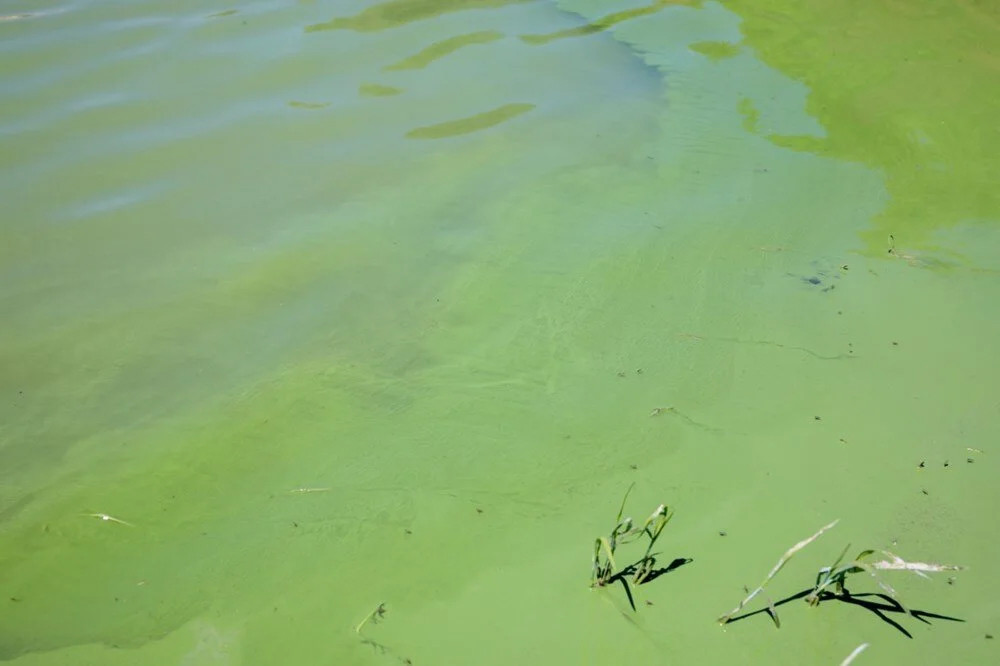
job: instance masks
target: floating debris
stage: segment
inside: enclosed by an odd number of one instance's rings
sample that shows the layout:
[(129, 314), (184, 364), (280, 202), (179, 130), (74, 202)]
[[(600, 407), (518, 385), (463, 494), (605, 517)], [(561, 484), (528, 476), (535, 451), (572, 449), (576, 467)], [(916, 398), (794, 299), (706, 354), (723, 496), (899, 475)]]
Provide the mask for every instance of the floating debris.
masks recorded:
[(91, 517), (98, 518), (106, 522), (113, 522), (131, 527), (135, 526), (131, 523), (104, 513), (89, 513), (87, 514), (82, 514), (86, 517)]

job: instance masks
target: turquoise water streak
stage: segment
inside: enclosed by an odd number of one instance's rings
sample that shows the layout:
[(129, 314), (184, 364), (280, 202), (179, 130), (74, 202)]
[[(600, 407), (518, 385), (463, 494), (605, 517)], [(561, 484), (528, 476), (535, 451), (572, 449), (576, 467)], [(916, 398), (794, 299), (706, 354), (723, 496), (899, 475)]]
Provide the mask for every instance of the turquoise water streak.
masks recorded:
[[(806, 27), (724, 4), (398, 0), (382, 3), (9, 2), (0, 25), (0, 235), (0, 659), (19, 664), (344, 664), (837, 663), (862, 641), (872, 645), (857, 663), (990, 663), (999, 619), (992, 565), (1000, 553), (991, 510), (997, 506), (1000, 238), (981, 162), (963, 203), (906, 219), (923, 190), (893, 169), (915, 161), (946, 174), (965, 130), (921, 132), (921, 106), (902, 116), (865, 107), (911, 131), (902, 148), (872, 139), (854, 153), (845, 126), (868, 138), (868, 124), (812, 109), (816, 95), (848, 94), (777, 68), (782, 44)], [(966, 621), (897, 619), (914, 641), (866, 610), (841, 603), (783, 605), (780, 632), (759, 616), (720, 629), (714, 622), (796, 542), (837, 517), (841, 525), (790, 564), (769, 590), (775, 600), (802, 590), (842, 548), (888, 548), (909, 559), (969, 565), (951, 585), (897, 574), (892, 583), (909, 606)], [(593, 538), (610, 530), (623, 491), (635, 482), (628, 509), (638, 518), (663, 501), (677, 510), (662, 539), (662, 559), (693, 559), (642, 588), (635, 613), (618, 589), (588, 589)], [(383, 601), (385, 620), (354, 628)], [(773, 37), (758, 42), (758, 21), (774, 21)], [(893, 239), (871, 238), (889, 224)]]

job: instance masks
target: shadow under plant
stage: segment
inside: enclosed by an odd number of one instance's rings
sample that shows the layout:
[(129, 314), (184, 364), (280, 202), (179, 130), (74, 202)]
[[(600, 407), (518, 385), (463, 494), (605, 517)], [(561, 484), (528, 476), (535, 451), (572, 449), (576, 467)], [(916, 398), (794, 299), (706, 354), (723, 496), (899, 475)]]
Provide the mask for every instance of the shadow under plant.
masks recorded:
[[(594, 544), (592, 579), (591, 587), (604, 587), (618, 583), (622, 585), (633, 612), (636, 608), (632, 587), (649, 583), (664, 574), (692, 561), (688, 558), (675, 558), (665, 567), (657, 567), (657, 556), (661, 553), (653, 552), (653, 548), (664, 528), (673, 516), (673, 512), (664, 504), (660, 504), (641, 526), (635, 526), (631, 517), (623, 517), (625, 506), (634, 483), (626, 492), (615, 520), (615, 526), (607, 537), (598, 537)], [(615, 557), (619, 547), (639, 541), (645, 543), (646, 547), (642, 556), (630, 564), (619, 568)]]
[[(888, 551), (871, 549), (863, 550), (851, 561), (844, 563), (844, 558), (850, 547), (846, 546), (831, 566), (820, 568), (813, 586), (774, 603), (766, 595), (764, 588), (794, 555), (836, 525), (838, 521), (833, 521), (808, 538), (795, 544), (783, 555), (758, 587), (747, 595), (732, 611), (720, 617), (718, 621), (723, 625), (764, 613), (770, 616), (776, 627), (781, 627), (776, 608), (797, 599), (803, 599), (813, 608), (824, 602), (836, 601), (853, 605), (869, 611), (907, 637), (912, 638), (910, 633), (887, 613), (910, 616), (930, 625), (929, 618), (962, 622), (962, 619), (906, 607), (897, 597), (896, 591), (881, 577), (881, 573), (887, 571), (909, 571), (926, 578), (928, 572), (957, 571), (963, 568), (959, 566), (907, 561)], [(852, 575), (867, 573), (882, 591), (854, 595), (846, 587), (847, 578)], [(759, 610), (737, 615), (753, 598), (760, 594), (768, 606)]]

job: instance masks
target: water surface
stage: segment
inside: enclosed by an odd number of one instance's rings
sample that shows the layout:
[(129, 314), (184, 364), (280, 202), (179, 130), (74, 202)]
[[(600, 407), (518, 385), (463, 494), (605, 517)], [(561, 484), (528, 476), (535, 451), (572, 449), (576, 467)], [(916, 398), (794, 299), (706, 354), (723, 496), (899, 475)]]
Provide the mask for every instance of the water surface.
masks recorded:
[[(453, 0), (209, 4), (146, 2), (7, 3), (0, 27), (0, 192), (6, 212), (0, 220), (0, 659), (19, 664), (359, 664), (804, 663), (837, 663), (862, 641), (872, 645), (857, 663), (991, 663), (998, 587), (990, 571), (1000, 552), (992, 511), (997, 505), (1000, 260), (996, 89), (999, 16), (981, 3), (745, 3)], [(775, 600), (798, 592), (844, 548), (888, 548), (909, 559), (969, 565), (956, 579), (892, 578), (908, 606), (965, 622), (892, 616), (912, 639), (865, 608), (832, 602), (812, 610), (797, 600), (781, 607), (781, 630), (759, 615), (720, 629), (714, 622), (796, 542), (837, 517), (842, 523), (793, 561), (769, 589)], [(611, 529), (622, 494), (634, 482), (628, 512), (643, 517), (662, 501), (676, 508), (660, 556), (693, 561), (643, 587), (634, 613), (619, 589), (589, 590), (592, 539)], [(385, 621), (354, 629), (382, 601)]]

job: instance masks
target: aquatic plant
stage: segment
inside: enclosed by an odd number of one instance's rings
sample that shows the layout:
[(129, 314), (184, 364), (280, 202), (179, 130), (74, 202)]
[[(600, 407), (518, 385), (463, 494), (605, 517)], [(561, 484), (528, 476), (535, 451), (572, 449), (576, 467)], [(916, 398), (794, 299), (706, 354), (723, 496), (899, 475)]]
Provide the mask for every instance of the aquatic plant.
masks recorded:
[(412, 666), (412, 660), (396, 651), (385, 644), (368, 637), (362, 634), (362, 630), (368, 623), (377, 624), (384, 619), (387, 611), (385, 602), (381, 602), (355, 627), (355, 631), (360, 638), (362, 644), (369, 646), (379, 654), (389, 656), (405, 666)]
[[(903, 611), (912, 615), (899, 600), (895, 590), (878, 576), (882, 571), (910, 571), (926, 578), (926, 573), (963, 570), (962, 566), (907, 561), (888, 551), (872, 549), (862, 550), (851, 562), (843, 563), (844, 557), (850, 548), (849, 543), (830, 566), (821, 568), (817, 574), (813, 587), (779, 603), (784, 603), (796, 598), (803, 598), (812, 607), (818, 606), (821, 601), (833, 598), (848, 600), (851, 596), (846, 587), (846, 580), (851, 574), (868, 573)], [(764, 588), (793, 556), (837, 524), (840, 520), (835, 520), (822, 528), (810, 537), (795, 544), (783, 555), (758, 587), (752, 592), (747, 591), (747, 596), (731, 611), (718, 618), (719, 623), (725, 625), (756, 596), (762, 593)], [(780, 623), (773, 603), (769, 599), (767, 611), (778, 628)], [(883, 559), (873, 559), (880, 555)]]
[[(655, 567), (657, 553), (653, 553), (653, 548), (662, 531), (674, 514), (665, 504), (660, 504), (644, 522), (641, 526), (635, 526), (631, 517), (623, 517), (626, 502), (634, 484), (631, 484), (626, 492), (615, 520), (615, 526), (607, 537), (598, 537), (594, 544), (592, 576), (592, 587), (602, 587), (617, 581), (621, 581), (632, 604), (632, 596), (629, 584), (629, 578), (632, 585), (639, 585), (649, 580), (657, 571)], [(648, 540), (644, 553), (636, 562), (619, 569), (614, 556), (619, 546), (637, 541), (644, 538)]]
[[(846, 579), (850, 574), (866, 572), (871, 575), (878, 585), (902, 606), (894, 589), (879, 577), (879, 572), (896, 570), (909, 571), (928, 579), (926, 573), (963, 570), (963, 566), (916, 562), (909, 562), (888, 551), (870, 549), (861, 551), (852, 562), (841, 565), (844, 556), (850, 547), (848, 544), (832, 565), (819, 570), (813, 590), (804, 599), (815, 608), (823, 598), (851, 596), (846, 587)], [(870, 560), (877, 554), (888, 559)], [(833, 592), (828, 590), (833, 586)]]
[[(840, 521), (837, 519), (823, 527), (810, 537), (795, 544), (784, 553), (759, 586), (745, 597), (734, 609), (717, 619), (720, 624), (726, 624), (756, 596), (763, 592), (764, 588), (777, 574), (792, 557), (805, 547), (817, 539), (824, 533), (835, 526)], [(780, 626), (773, 604), (769, 603), (768, 611), (777, 626)]]
[(355, 628), (355, 632), (360, 635), (363, 627), (368, 623), (376, 624), (380, 621), (384, 619), (386, 612), (386, 606), (385, 602), (382, 602), (377, 605), (375, 609), (368, 614)]

